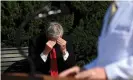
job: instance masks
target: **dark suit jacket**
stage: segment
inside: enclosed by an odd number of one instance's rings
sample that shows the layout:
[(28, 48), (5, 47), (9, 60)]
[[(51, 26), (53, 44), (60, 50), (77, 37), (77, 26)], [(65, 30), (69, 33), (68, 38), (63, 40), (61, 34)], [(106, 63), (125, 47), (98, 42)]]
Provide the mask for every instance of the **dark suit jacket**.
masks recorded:
[[(31, 57), (34, 62), (36, 69), (37, 72), (45, 74), (50, 74), (50, 54), (49, 54), (46, 62), (45, 62), (41, 59), (40, 55), (43, 51), (45, 47), (47, 41), (48, 41), (45, 35), (46, 34), (40, 34), (40, 35), (31, 39), (30, 38), (29, 45), (29, 57)], [(60, 49), (60, 47), (57, 43), (54, 47), (55, 49), (57, 54), (57, 58), (58, 70), (59, 73), (64, 70), (69, 68), (75, 65), (76, 61), (75, 60), (75, 56), (73, 52), (72, 45), (71, 41), (69, 36), (63, 36), (63, 40), (64, 38), (67, 42), (66, 46), (67, 48), (67, 50), (69, 54), (69, 56), (66, 61), (64, 61), (62, 53)]]

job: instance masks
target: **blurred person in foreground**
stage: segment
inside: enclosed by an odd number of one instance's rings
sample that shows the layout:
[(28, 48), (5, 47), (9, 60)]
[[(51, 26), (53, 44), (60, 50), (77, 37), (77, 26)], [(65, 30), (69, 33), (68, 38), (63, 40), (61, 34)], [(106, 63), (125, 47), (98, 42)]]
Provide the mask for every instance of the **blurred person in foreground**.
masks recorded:
[(58, 73), (75, 65), (75, 57), (73, 52), (72, 45), (70, 38), (70, 36), (67, 36), (63, 35), (63, 28), (59, 23), (55, 22), (50, 22), (49, 26), (46, 28), (46, 32), (39, 35), (30, 39), (29, 44), (29, 56), (33, 61), (35, 65), (37, 73), (45, 74), (53, 76), (58, 76)]
[(114, 1), (110, 6), (107, 11), (103, 21), (103, 28), (100, 36), (98, 42), (98, 55), (96, 59), (89, 64), (86, 65), (82, 68), (86, 70), (81, 71), (80, 67), (76, 66), (62, 72), (59, 76), (61, 77), (65, 77), (75, 73), (77, 73), (73, 76), (77, 79), (92, 80), (129, 80), (133, 79), (133, 2), (129, 1)]

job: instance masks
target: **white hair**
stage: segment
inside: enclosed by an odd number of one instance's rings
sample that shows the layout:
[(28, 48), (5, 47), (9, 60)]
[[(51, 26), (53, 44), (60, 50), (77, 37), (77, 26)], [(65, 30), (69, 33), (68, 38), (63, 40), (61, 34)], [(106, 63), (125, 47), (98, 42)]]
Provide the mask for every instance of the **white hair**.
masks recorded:
[(64, 33), (63, 28), (59, 23), (55, 22), (50, 22), (50, 23), (47, 29), (46, 28), (46, 33), (47, 37), (56, 38), (57, 38), (62, 35), (63, 35), (63, 31)]

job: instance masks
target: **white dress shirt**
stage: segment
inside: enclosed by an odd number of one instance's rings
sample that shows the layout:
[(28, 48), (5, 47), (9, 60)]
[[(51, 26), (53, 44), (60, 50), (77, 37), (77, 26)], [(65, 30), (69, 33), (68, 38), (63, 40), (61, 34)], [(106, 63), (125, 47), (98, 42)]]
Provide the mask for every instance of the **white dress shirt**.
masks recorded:
[[(48, 55), (49, 54), (46, 55), (42, 52), (40, 55), (40, 56), (44, 62), (46, 62)], [(64, 61), (66, 61), (69, 56), (68, 50), (67, 52), (66, 50), (64, 55), (62, 54)]]
[[(110, 23), (108, 25), (108, 20), (110, 12), (111, 6), (107, 11), (103, 22), (103, 28), (100, 36), (98, 42), (98, 57), (93, 61), (89, 64), (84, 66), (87, 70), (88, 69), (95, 67), (104, 67), (107, 75), (108, 80), (126, 80), (133, 79), (133, 2), (119, 1), (121, 2), (116, 2), (117, 6), (117, 11), (113, 17)], [(106, 31), (107, 30), (109, 31)]]

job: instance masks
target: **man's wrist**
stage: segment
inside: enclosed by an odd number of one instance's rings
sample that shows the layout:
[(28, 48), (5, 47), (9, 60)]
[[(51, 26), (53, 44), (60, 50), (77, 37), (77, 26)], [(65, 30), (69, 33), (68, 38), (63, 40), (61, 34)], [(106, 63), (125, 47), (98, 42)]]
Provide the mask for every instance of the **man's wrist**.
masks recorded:
[(52, 49), (48, 46), (46, 46), (43, 52), (45, 55), (49, 54), (49, 53), (51, 50)]
[(63, 56), (64, 55), (69, 52), (65, 49), (66, 50), (63, 50), (62, 54), (63, 52)]
[(44, 55), (48, 55), (49, 51), (45, 50), (43, 52)]

